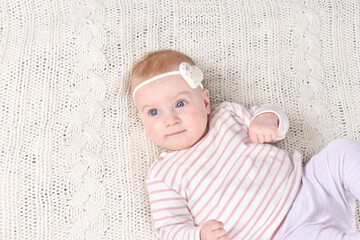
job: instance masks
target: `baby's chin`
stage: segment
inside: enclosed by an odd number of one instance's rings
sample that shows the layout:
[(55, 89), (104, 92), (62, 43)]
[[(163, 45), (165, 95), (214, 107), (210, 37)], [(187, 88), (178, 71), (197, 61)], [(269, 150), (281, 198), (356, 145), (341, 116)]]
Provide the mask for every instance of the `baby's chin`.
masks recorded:
[(181, 143), (178, 142), (173, 144), (169, 144), (169, 145), (163, 147), (167, 150), (165, 151), (168, 152), (179, 151), (187, 149), (191, 147), (198, 142), (196, 141), (190, 143), (189, 142)]
[(164, 146), (159, 145), (162, 147), (167, 151), (165, 152), (170, 152), (184, 150), (191, 146), (189, 146), (177, 144), (173, 145), (174, 144), (168, 144)]

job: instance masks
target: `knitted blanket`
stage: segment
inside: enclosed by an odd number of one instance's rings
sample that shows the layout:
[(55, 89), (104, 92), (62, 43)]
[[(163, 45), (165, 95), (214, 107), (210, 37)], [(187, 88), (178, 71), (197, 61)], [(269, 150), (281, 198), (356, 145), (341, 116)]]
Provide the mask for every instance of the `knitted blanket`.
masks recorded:
[[(334, 138), (345, 137), (360, 140), (360, 2), (356, 0), (247, 0), (243, 1), (227, 0), (158, 0), (88, 0), (62, 1), (0, 0), (0, 239), (126, 239), (135, 240), (154, 239), (145, 182), (148, 169), (160, 151), (147, 137), (136, 114), (129, 87), (132, 64), (148, 52), (161, 49), (174, 49), (189, 55), (203, 69), (205, 78), (204, 85), (209, 89), (212, 104), (224, 101), (234, 101), (247, 106), (276, 103), (283, 108), (290, 120), (290, 129), (286, 139), (277, 144), (290, 151), (295, 149), (304, 154), (304, 163)], [(359, 209), (356, 218), (360, 221)]]

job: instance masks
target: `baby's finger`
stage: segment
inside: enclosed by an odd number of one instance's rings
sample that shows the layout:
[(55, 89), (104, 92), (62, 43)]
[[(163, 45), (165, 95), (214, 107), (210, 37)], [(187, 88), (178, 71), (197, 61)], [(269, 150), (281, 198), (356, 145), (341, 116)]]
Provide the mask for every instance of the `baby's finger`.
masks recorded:
[(265, 135), (265, 142), (271, 142), (272, 140), (272, 135)]
[(224, 228), (219, 228), (221, 229), (214, 230), (213, 232), (217, 238), (224, 237), (222, 236), (227, 236), (226, 231), (225, 232)]
[(257, 136), (258, 140), (259, 143), (264, 143), (264, 139), (265, 140), (263, 135), (259, 135)]
[(222, 229), (224, 226), (225, 225), (221, 222), (215, 220), (211, 220), (207, 222), (206, 223), (206, 224), (209, 228), (210, 229), (213, 231), (218, 229)]

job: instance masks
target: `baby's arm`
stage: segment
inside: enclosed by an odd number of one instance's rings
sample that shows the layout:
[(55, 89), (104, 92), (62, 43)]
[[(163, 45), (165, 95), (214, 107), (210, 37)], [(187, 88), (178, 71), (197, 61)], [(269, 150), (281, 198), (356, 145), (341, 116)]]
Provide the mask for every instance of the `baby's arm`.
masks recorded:
[(255, 109), (254, 115), (250, 123), (249, 128), (249, 137), (253, 143), (260, 143), (276, 141), (286, 138), (285, 137), (289, 127), (289, 123), (287, 118), (284, 112), (280, 108), (275, 105), (268, 104), (262, 106), (256, 110)]
[(163, 239), (179, 239), (200, 240), (200, 226), (194, 226), (193, 218), (188, 208), (186, 199), (170, 186), (161, 180), (148, 180), (148, 192), (152, 214), (155, 232), (158, 238)]
[(227, 240), (228, 238), (221, 222), (214, 220), (210, 220), (202, 224), (201, 227), (195, 226), (194, 227), (193, 218), (188, 209), (186, 200), (171, 187), (162, 181), (156, 180), (148, 181), (148, 191), (156, 235), (161, 239), (182, 239), (205, 240)]
[(288, 130), (289, 126), (289, 122), (287, 117), (285, 114), (278, 106), (271, 104), (262, 105), (261, 107), (255, 106), (249, 109), (239, 104), (230, 102), (224, 102), (215, 107), (214, 112), (218, 109), (224, 108), (229, 110), (235, 113), (238, 117), (239, 123), (243, 125), (248, 131), (251, 141), (255, 143), (260, 143), (267, 142), (276, 141), (284, 139)]

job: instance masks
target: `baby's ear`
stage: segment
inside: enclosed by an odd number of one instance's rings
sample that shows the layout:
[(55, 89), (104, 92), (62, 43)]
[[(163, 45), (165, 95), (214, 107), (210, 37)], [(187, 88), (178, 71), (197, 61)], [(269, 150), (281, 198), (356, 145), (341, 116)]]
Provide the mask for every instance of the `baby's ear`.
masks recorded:
[(205, 88), (203, 90), (203, 98), (204, 102), (207, 112), (207, 114), (210, 114), (211, 110), (209, 95), (209, 91)]

